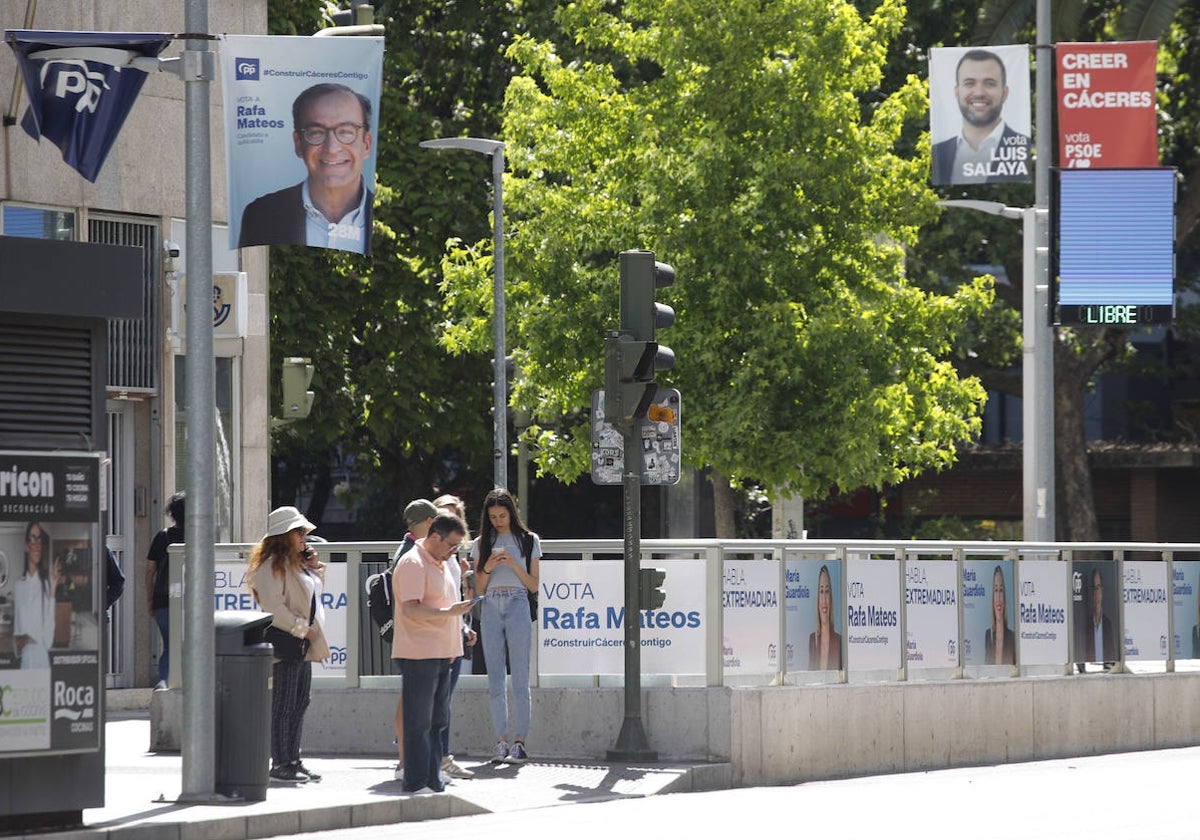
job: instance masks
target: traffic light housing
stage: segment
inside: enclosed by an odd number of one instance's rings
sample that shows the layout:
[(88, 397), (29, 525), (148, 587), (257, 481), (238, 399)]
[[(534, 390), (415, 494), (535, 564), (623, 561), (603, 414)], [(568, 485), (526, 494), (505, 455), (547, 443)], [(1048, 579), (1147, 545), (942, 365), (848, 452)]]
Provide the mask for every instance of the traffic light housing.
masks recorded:
[(288, 357), (283, 360), (282, 379), (283, 402), (282, 413), (283, 420), (296, 420), (308, 417), (313, 406), (314, 392), (309, 389), (315, 370), (310, 358)]
[(618, 408), (619, 419), (628, 422), (644, 417), (656, 391), (655, 375), (657, 371), (671, 369), (674, 364), (674, 351), (656, 341), (656, 330), (674, 325), (675, 314), (672, 308), (655, 300), (657, 289), (667, 287), (675, 281), (675, 271), (670, 265), (655, 261), (653, 251), (631, 250), (620, 253), (620, 331), (612, 339), (612, 347), (606, 363), (615, 375), (606, 378), (606, 390), (611, 396), (606, 400)]
[(660, 609), (665, 601), (665, 570), (660, 568), (641, 568), (639, 572), (639, 610), (653, 610)]

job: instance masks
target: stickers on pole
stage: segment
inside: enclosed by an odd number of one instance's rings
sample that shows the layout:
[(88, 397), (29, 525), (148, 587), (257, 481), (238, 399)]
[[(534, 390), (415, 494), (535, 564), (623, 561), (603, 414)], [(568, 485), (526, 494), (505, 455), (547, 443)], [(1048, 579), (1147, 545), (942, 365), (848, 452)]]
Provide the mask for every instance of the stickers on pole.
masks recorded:
[[(639, 442), (641, 451), (640, 483), (644, 485), (673, 485), (680, 481), (680, 456), (681, 400), (679, 391), (674, 389), (657, 389), (646, 415), (635, 423), (635, 439)], [(605, 412), (604, 389), (593, 392), (592, 403), (592, 481), (597, 484), (622, 484), (624, 465), (624, 441), (618, 429), (607, 420)]]

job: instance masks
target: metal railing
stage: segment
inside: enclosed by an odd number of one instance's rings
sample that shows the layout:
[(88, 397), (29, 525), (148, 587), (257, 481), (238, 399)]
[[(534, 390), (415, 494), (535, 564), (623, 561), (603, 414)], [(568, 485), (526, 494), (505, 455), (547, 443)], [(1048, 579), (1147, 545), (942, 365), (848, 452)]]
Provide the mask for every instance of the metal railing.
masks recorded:
[[(694, 608), (704, 616), (690, 639), (703, 640), (703, 665), (683, 673), (658, 672), (657, 679), (671, 685), (768, 684), (1016, 676), (1084, 670), (1076, 653), (1078, 623), (1071, 613), (1085, 608), (1091, 592), (1085, 572), (1095, 570), (1112, 591), (1102, 597), (1107, 613), (1115, 619), (1116, 656), (1088, 656), (1089, 669), (1174, 671), (1182, 643), (1177, 629), (1192, 624), (1176, 616), (1176, 599), (1185, 594), (1184, 614), (1196, 618), (1200, 578), (1200, 544), (763, 540), (704, 540), (644, 540), (641, 544), (643, 565), (684, 560), (667, 578), (668, 610), (675, 594), (704, 602)], [(333, 646), (339, 666), (316, 674), (323, 684), (350, 687), (395, 683), (387, 651), (364, 606), (366, 578), (385, 567), (396, 542), (317, 543), (315, 547), (329, 567), (327, 634), (344, 642)], [(797, 667), (810, 623), (795, 616), (792, 592), (808, 589), (805, 597), (816, 604), (815, 587), (791, 584), (805, 573), (820, 584), (817, 565), (840, 569), (841, 579), (833, 589), (841, 633), (838, 667), (819, 671)], [(1004, 585), (1013, 604), (1014, 662), (979, 663), (966, 620), (968, 594), (980, 600), (992, 582), (979, 580), (978, 569), (1012, 569)], [(910, 600), (923, 584), (926, 572), (952, 582), (955, 632), (954, 651), (937, 651), (939, 662), (930, 668), (913, 661), (913, 640), (926, 620)], [(867, 578), (883, 582), (876, 599), (900, 604), (895, 627), (885, 628), (900, 645), (894, 664), (872, 661), (871, 648), (855, 643), (853, 599), (869, 586)], [(603, 567), (577, 564), (620, 563), (624, 546), (621, 540), (542, 540), (542, 586), (552, 588), (562, 568), (598, 574)], [(1037, 634), (1021, 639), (1037, 611), (1020, 600), (1046, 583), (1075, 603), (1062, 623), (1068, 652), (1055, 662), (1037, 658)], [(728, 634), (746, 633), (744, 597), (738, 593), (739, 577), (751, 572), (774, 579), (755, 590), (754, 604), (773, 617), (765, 631), (758, 617), (749, 632), (765, 634), (776, 653), (756, 665), (730, 666)], [(542, 592), (542, 614), (535, 628), (533, 675), (534, 684), (620, 684), (620, 674), (581, 664), (578, 673), (541, 673), (537, 658), (544, 634), (559, 633), (567, 602), (547, 601), (548, 590)], [(244, 584), (237, 572), (253, 545), (221, 543), (215, 547), (218, 571), (216, 608), (247, 607), (250, 599), (231, 600)], [(1129, 627), (1163, 626), (1157, 651), (1126, 657)], [(173, 648), (180, 636), (181, 587), (172, 586)], [(172, 581), (178, 581), (184, 546), (171, 546)], [(947, 611), (948, 585), (930, 591), (944, 593), (939, 609)], [(949, 614), (935, 610), (931, 614), (944, 625)]]

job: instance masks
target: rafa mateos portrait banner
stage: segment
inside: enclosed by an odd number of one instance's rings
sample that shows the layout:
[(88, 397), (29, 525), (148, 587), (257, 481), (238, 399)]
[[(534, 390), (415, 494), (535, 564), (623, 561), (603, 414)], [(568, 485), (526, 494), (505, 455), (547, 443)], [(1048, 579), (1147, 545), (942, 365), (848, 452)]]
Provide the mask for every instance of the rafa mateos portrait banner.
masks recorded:
[(328, 248), (363, 254), (370, 254), (375, 183), (378, 112), (382, 83), (383, 38), (328, 38), (226, 35), (221, 38), (221, 65), (225, 123), (231, 247), (286, 244)]

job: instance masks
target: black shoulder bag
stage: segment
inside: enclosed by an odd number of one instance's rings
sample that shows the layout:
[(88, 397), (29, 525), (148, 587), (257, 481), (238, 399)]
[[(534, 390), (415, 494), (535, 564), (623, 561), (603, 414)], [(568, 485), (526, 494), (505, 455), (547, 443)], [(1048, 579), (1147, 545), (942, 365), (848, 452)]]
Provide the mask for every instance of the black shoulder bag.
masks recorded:
[[(311, 646), (309, 638), (299, 638), (273, 625), (268, 626), (264, 634), (264, 641), (269, 642), (274, 647), (274, 657), (282, 661), (304, 661)], [(309, 623), (310, 627), (315, 617), (315, 594), (311, 599)]]

